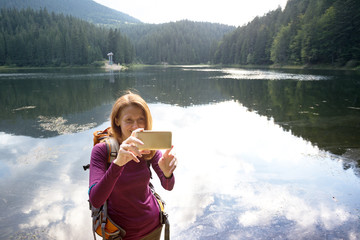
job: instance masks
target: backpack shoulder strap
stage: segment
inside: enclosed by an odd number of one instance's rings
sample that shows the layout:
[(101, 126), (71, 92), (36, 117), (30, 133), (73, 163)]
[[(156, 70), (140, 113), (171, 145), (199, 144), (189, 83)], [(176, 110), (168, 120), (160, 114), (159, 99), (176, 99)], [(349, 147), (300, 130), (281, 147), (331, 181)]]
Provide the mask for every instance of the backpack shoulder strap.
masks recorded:
[(119, 150), (119, 144), (117, 140), (115, 138), (111, 137), (107, 137), (104, 141), (106, 144), (108, 155), (107, 161), (108, 163), (112, 163), (116, 158)]
[(166, 213), (164, 208), (165, 206), (165, 202), (155, 190), (155, 189), (152, 183), (150, 182), (149, 181), (149, 186), (152, 193), (155, 197), (158, 204), (159, 209), (160, 213), (160, 223), (165, 225), (164, 238), (164, 240), (169, 240), (170, 238), (170, 223), (168, 218), (168, 214)]
[[(110, 130), (110, 128), (108, 128), (102, 131), (96, 131), (93, 133), (94, 137), (93, 139), (94, 145), (94, 146), (99, 143), (103, 141), (106, 145), (107, 151), (107, 162), (109, 163), (113, 162), (116, 158), (119, 150), (119, 144), (117, 140), (113, 137), (111, 137), (109, 132)], [(90, 168), (90, 164), (88, 164), (83, 166), (84, 171), (85, 171)]]

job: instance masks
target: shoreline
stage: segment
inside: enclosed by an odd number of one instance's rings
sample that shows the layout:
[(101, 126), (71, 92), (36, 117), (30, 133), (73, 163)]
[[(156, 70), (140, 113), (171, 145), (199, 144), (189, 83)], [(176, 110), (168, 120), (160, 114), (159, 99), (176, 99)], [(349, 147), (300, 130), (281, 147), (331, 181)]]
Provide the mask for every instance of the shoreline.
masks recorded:
[[(92, 65), (87, 65), (79, 66), (81, 65), (65, 66), (50, 66), (36, 67), (26, 66), (22, 67), (14, 66), (8, 66), (4, 65), (0, 66), (0, 71), (14, 70), (37, 69), (68, 69), (75, 68), (73, 69), (88, 68), (99, 68), (112, 71), (122, 71), (130, 69), (137, 68), (153, 66), (165, 66), (169, 67), (174, 66), (179, 66), (179, 64), (175, 65), (170, 65), (152, 64), (146, 65), (148, 64), (130, 64), (127, 66), (116, 64), (111, 65), (107, 62), (109, 61), (105, 61), (100, 64), (99, 63)], [(330, 65), (249, 65), (227, 64), (206, 64), (206, 66), (213, 67), (220, 67), (243, 68), (251, 68), (274, 69), (286, 69), (309, 70), (321, 70), (344, 71), (351, 71), (360, 72), (360, 66), (354, 67), (338, 67)], [(190, 66), (204, 66), (204, 64), (194, 64)]]
[(128, 68), (134, 69), (138, 68), (147, 67), (166, 67), (187, 66), (200, 67), (204, 66), (208, 67), (212, 67), (235, 68), (241, 68), (268, 69), (282, 69), (305, 70), (319, 70), (342, 71), (349, 71), (360, 72), (360, 66), (352, 67), (338, 67), (330, 65), (274, 65), (276, 64), (270, 65), (251, 65), (229, 64), (192, 64), (194, 65), (189, 64), (183, 65), (185, 64), (165, 64), (167, 65), (161, 64), (141, 64), (133, 63), (135, 64), (130, 64)]
[(11, 66), (1, 65), (0, 68), (0, 73), (1, 71), (20, 70), (32, 70), (51, 69), (82, 69), (93, 68), (116, 71), (121, 71), (126, 70), (129, 68), (126, 66), (117, 64), (109, 65), (108, 62), (101, 62), (103, 63), (98, 63), (86, 65), (58, 66), (41, 66), (43, 67), (35, 66), (25, 66), (21, 67), (17, 66)]

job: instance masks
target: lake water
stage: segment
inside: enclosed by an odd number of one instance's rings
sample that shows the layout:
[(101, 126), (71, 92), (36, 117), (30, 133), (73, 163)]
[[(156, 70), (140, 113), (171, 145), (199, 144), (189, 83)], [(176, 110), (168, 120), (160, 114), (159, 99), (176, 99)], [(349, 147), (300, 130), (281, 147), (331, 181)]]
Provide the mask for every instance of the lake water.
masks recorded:
[(191, 239), (360, 239), (360, 75), (353, 72), (336, 71), (284, 70), (217, 68), (206, 66), (177, 66), (173, 67), (149, 67), (123, 72), (108, 72), (92, 69), (70, 70), (22, 70), (0, 73), (0, 239), (92, 239), (90, 212), (87, 204), (88, 174), (81, 167), (89, 162), (92, 145), (92, 132), (109, 127), (108, 117), (114, 100), (126, 89), (136, 89), (149, 104), (154, 119), (154, 130), (171, 130), (179, 165), (175, 172), (176, 182), (174, 190), (170, 192), (163, 191), (156, 177), (152, 180), (157, 190), (167, 203), (166, 208), (170, 218), (172, 240)]

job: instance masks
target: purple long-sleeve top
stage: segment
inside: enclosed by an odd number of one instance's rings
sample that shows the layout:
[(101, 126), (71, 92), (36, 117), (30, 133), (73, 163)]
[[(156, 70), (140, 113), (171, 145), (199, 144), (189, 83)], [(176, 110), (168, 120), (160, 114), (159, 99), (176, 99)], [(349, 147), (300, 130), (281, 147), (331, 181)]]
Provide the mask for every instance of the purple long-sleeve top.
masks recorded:
[[(108, 199), (108, 213), (111, 219), (117, 224), (126, 230), (126, 235), (124, 240), (131, 240), (140, 239), (154, 230), (160, 225), (159, 210), (156, 200), (149, 187), (150, 175), (149, 169), (145, 160), (140, 159), (140, 164), (132, 161), (121, 167), (113, 163), (109, 166), (107, 162), (107, 151), (105, 143), (99, 143), (93, 147), (91, 157), (89, 187), (90, 185), (89, 198), (92, 205), (97, 208), (101, 207)], [(174, 174), (169, 178), (165, 177), (158, 164), (158, 162), (162, 155), (161, 151), (157, 151), (152, 159), (149, 160), (154, 170), (159, 178), (164, 189), (168, 190), (172, 190), (175, 182)]]

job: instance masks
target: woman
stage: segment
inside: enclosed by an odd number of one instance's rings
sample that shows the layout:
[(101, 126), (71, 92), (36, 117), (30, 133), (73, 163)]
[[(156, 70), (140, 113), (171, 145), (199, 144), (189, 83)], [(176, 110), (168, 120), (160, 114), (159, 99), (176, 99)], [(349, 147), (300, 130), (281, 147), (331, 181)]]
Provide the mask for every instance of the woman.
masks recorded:
[(160, 239), (161, 227), (159, 216), (159, 209), (156, 200), (149, 187), (150, 173), (147, 161), (149, 161), (159, 178), (163, 187), (167, 190), (172, 190), (175, 182), (173, 173), (177, 164), (177, 159), (171, 152), (172, 148), (165, 151), (163, 155), (160, 151), (139, 150), (136, 144), (143, 144), (140, 140), (135, 137), (136, 132), (146, 130), (152, 130), (152, 119), (148, 105), (139, 95), (129, 92), (117, 100), (114, 105), (110, 117), (112, 134), (116, 138), (120, 145), (117, 157), (108, 167), (107, 160), (107, 151), (105, 143), (96, 144), (92, 150), (90, 166), (90, 181), (89, 200), (94, 207), (98, 208), (108, 201), (108, 211), (109, 217), (126, 231), (126, 235), (124, 240), (129, 240), (142, 239), (147, 236), (158, 235), (155, 239)]

